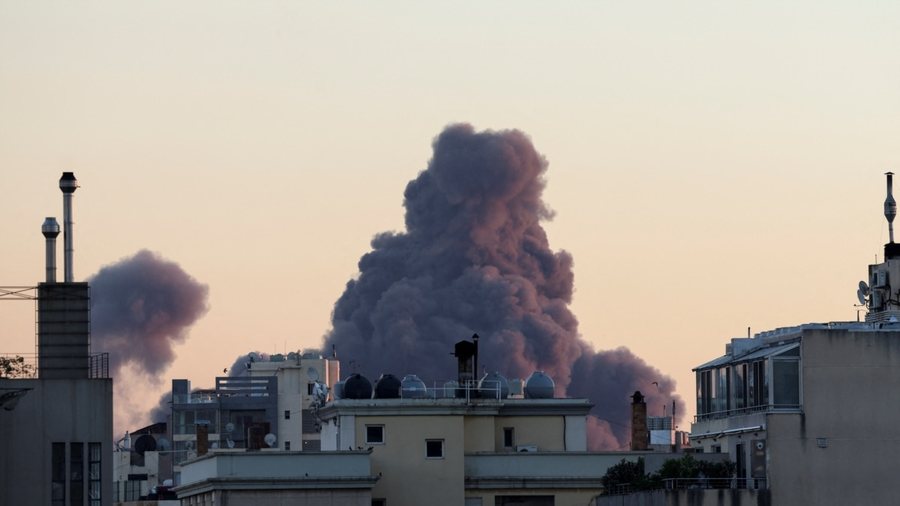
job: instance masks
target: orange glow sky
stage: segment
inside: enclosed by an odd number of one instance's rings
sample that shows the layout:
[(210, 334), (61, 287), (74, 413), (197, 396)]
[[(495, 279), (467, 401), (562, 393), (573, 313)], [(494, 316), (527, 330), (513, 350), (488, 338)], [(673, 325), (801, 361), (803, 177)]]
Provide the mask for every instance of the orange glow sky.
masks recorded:
[[(330, 310), (376, 232), (402, 228), (402, 189), (428, 163), (431, 139), (448, 123), (466, 121), (481, 129), (521, 128), (550, 162), (545, 200), (557, 216), (546, 225), (552, 247), (574, 255), (576, 292), (573, 306), (583, 336), (600, 350), (623, 345), (674, 378), (693, 413), (693, 367), (723, 353), (727, 338), (803, 322), (856, 319), (856, 285), (886, 241), (883, 171), (900, 169), (900, 4), (892, 2), (754, 2), (728, 6), (721, 2), (494, 2), (397, 2), (343, 3), (269, 2), (115, 2), (67, 3), (0, 1), (0, 235), (3, 239), (0, 285), (36, 284), (43, 276), (43, 242), (39, 229), (45, 216), (61, 216), (60, 171), (74, 171), (82, 186), (75, 196), (77, 279), (144, 247), (158, 252), (210, 287), (210, 312), (195, 326), (163, 381), (135, 393), (133, 403), (153, 405), (172, 377), (186, 377), (203, 387), (240, 353), (316, 347), (329, 327)], [(0, 353), (34, 352), (34, 306), (0, 302)]]

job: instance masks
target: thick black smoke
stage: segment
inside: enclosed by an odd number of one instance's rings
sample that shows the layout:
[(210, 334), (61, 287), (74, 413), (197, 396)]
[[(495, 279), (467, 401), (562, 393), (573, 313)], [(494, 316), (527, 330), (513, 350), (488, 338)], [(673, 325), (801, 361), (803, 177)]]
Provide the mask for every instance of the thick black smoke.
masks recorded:
[(209, 310), (207, 304), (208, 287), (196, 281), (177, 264), (147, 250), (141, 250), (133, 256), (104, 267), (90, 279), (92, 304), (92, 351), (109, 353), (111, 371), (115, 376), (127, 363), (154, 378), (175, 359), (173, 346), (187, 339), (187, 329)]
[(486, 369), (514, 377), (526, 377), (535, 370), (544, 370), (556, 380), (558, 393), (586, 397), (596, 404), (594, 414), (605, 421), (591, 420), (591, 448), (618, 448), (628, 440), (629, 396), (639, 388), (647, 397), (651, 412), (674, 398), (674, 382), (624, 349), (595, 353), (579, 335), (575, 316), (569, 310), (573, 289), (572, 257), (566, 252), (552, 252), (540, 222), (553, 216), (541, 200), (547, 163), (521, 131), (475, 132), (470, 125), (452, 125), (435, 138), (433, 159), (405, 189), (406, 232), (378, 234), (372, 241), (373, 250), (361, 257), (358, 278), (349, 281), (332, 314), (332, 329), (325, 339), (325, 350), (335, 345), (343, 364), (354, 362), (362, 373), (372, 378), (386, 371), (396, 374), (416, 373), (424, 379), (439, 380), (455, 377), (455, 361), (449, 354), (454, 343), (477, 332), (481, 336), (479, 359)]

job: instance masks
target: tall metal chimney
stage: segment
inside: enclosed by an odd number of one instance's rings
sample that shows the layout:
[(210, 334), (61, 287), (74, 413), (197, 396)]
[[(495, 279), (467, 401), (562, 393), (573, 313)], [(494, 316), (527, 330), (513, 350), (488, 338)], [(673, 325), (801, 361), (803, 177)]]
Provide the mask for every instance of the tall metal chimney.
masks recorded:
[(892, 193), (892, 180), (893, 172), (886, 172), (887, 196), (884, 205), (884, 214), (889, 224), (889, 242), (894, 243), (893, 221), (897, 213), (897, 205)]
[(73, 254), (74, 250), (73, 241), (74, 224), (72, 214), (72, 206), (73, 194), (79, 186), (73, 172), (63, 172), (59, 182), (59, 186), (64, 196), (64, 282), (69, 283), (74, 282), (73, 261)]
[(55, 217), (47, 217), (42, 226), (42, 232), (46, 240), (46, 283), (56, 283), (56, 238), (60, 232), (60, 227)]

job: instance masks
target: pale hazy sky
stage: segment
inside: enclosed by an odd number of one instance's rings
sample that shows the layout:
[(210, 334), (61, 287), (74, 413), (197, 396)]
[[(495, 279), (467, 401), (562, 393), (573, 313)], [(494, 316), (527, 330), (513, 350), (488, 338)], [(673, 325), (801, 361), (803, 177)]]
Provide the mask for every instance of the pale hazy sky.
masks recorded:
[[(804, 322), (855, 319), (856, 285), (887, 239), (882, 211), (884, 170), (900, 168), (900, 2), (225, 2), (31, 2), (0, 0), (0, 238), (0, 285), (33, 285), (43, 277), (43, 241), (39, 229), (45, 215), (61, 217), (60, 171), (74, 171), (83, 187), (76, 193), (76, 278), (81, 279), (143, 247), (160, 253), (209, 286), (211, 311), (194, 327), (162, 384), (136, 396), (153, 405), (171, 377), (187, 377), (204, 386), (241, 352), (316, 347), (329, 326), (330, 311), (374, 233), (403, 227), (402, 190), (428, 162), (432, 139), (448, 122), (470, 122), (478, 129), (522, 129), (550, 162), (544, 198), (557, 217), (546, 225), (552, 247), (574, 255), (576, 292), (573, 307), (584, 337), (600, 350), (624, 345), (674, 378), (693, 413), (693, 367), (722, 353), (728, 337)], [(29, 303), (0, 303), (0, 352), (34, 352), (34, 311)]]

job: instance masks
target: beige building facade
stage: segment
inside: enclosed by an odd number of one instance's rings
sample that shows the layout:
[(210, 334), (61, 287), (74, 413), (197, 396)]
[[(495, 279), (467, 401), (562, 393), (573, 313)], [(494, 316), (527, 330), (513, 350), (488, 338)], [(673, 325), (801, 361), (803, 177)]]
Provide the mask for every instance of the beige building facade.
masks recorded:
[[(583, 505), (600, 492), (600, 478), (608, 467), (622, 458), (621, 454), (606, 458), (608, 465), (602, 465), (603, 455), (586, 453), (586, 416), (592, 405), (585, 399), (467, 399), (445, 398), (399, 399), (341, 399), (328, 404), (318, 412), (322, 422), (322, 449), (328, 451), (356, 449), (371, 451), (373, 472), (380, 477), (372, 491), (373, 504), (405, 505), (442, 504), (493, 505), (498, 504)], [(595, 465), (585, 467), (586, 461), (579, 461), (578, 456), (596, 460)]]

